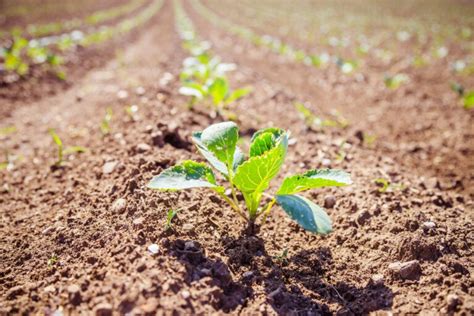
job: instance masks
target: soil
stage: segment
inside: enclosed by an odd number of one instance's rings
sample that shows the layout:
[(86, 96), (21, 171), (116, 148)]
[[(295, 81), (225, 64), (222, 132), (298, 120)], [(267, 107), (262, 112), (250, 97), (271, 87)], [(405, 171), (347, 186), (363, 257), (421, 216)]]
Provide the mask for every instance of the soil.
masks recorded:
[[(13, 108), (11, 98), (0, 98), (0, 108), (9, 108), (0, 119), (0, 127), (15, 125), (18, 132), (2, 137), (2, 148), (21, 157), (13, 170), (0, 172), (0, 314), (60, 314), (207, 315), (228, 313), (248, 315), (389, 314), (474, 314), (473, 255), (473, 116), (459, 106), (457, 98), (438, 81), (415, 81), (416, 91), (410, 86), (387, 92), (375, 79), (379, 74), (369, 72), (363, 82), (341, 75), (334, 69), (317, 70), (294, 62), (250, 44), (215, 27), (196, 13), (188, 1), (184, 6), (201, 38), (213, 43), (213, 52), (227, 62), (235, 62), (239, 68), (229, 76), (233, 87), (252, 85), (253, 93), (235, 104), (241, 135), (248, 141), (255, 130), (272, 125), (291, 130), (292, 140), (281, 176), (272, 182), (273, 190), (285, 175), (313, 168), (340, 168), (350, 172), (355, 183), (348, 187), (312, 191), (306, 195), (327, 208), (335, 230), (325, 237), (305, 233), (277, 207), (253, 236), (222, 199), (205, 190), (164, 193), (144, 188), (155, 174), (183, 159), (201, 159), (189, 140), (192, 133), (220, 120), (209, 118), (208, 109), (199, 106), (193, 111), (186, 110), (186, 99), (178, 94), (180, 65), (187, 55), (174, 28), (173, 3), (167, 0), (157, 15), (128, 46), (108, 46), (105, 60), (77, 73), (65, 90), (52, 83), (53, 94), (41, 89), (33, 99), (19, 94)], [(305, 102), (325, 115), (336, 107), (351, 123), (347, 128), (307, 129), (294, 107), (294, 101)], [(54, 167), (57, 151), (47, 130), (54, 127), (66, 146), (87, 146), (87, 153), (69, 155), (62, 167)], [(383, 177), (403, 186), (381, 193), (374, 179)], [(103, 135), (99, 128), (108, 107), (112, 108), (111, 134)], [(171, 229), (164, 228), (168, 209), (179, 209)], [(362, 132), (378, 136), (373, 146), (361, 141)], [(137, 104), (138, 114), (132, 119), (123, 108)], [(345, 141), (342, 160), (340, 142)], [(155, 243), (158, 251), (148, 250)]]

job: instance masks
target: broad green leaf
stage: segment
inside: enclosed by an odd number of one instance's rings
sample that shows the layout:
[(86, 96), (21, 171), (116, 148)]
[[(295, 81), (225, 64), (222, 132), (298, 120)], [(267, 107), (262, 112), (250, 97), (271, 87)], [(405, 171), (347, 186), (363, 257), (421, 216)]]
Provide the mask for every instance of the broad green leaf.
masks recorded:
[[(194, 133), (192, 139), (200, 153), (204, 156), (213, 167), (227, 177), (228, 173), (227, 166), (222, 162), (202, 143), (201, 138), (201, 132), (197, 132), (199, 133)], [(236, 147), (233, 160), (233, 171), (244, 161), (244, 156), (242, 152), (239, 147)]]
[(225, 101), (226, 104), (229, 104), (245, 96), (251, 92), (252, 91), (251, 88), (239, 88), (241, 89), (234, 90)]
[(263, 129), (258, 131), (253, 135), (250, 146), (250, 157), (259, 156), (271, 149), (274, 148), (279, 141), (281, 137), (285, 132), (284, 130), (276, 128), (269, 128)]
[(219, 188), (216, 183), (215, 177), (211, 169), (204, 163), (199, 163), (194, 161), (188, 160), (165, 170), (159, 175), (154, 177), (147, 185), (148, 188), (162, 190), (176, 190), (201, 187), (214, 188)]
[(224, 101), (228, 93), (229, 89), (228, 84), (226, 80), (222, 78), (216, 78), (209, 87), (208, 90), (213, 99), (213, 104), (217, 105)]
[(306, 198), (298, 195), (277, 195), (276, 198), (278, 203), (290, 217), (306, 230), (314, 233), (323, 234), (329, 234), (332, 230), (331, 220), (323, 208), (322, 208)]
[(296, 175), (285, 178), (282, 184), (277, 193), (285, 195), (288, 194), (293, 194), (310, 189), (331, 186), (343, 186), (351, 184), (352, 182), (349, 174), (341, 170), (329, 169), (322, 170), (311, 170), (303, 174)]
[(230, 122), (225, 122), (214, 124), (206, 128), (200, 135), (200, 140), (208, 150), (214, 154), (216, 158), (230, 168), (233, 166), (234, 156), (236, 149), (236, 144), (239, 138), (238, 127), (235, 123), (228, 121)]
[(284, 161), (288, 144), (288, 139), (285, 132), (279, 139), (277, 144), (271, 149), (259, 156), (254, 156), (240, 165), (235, 172), (234, 183), (239, 190), (244, 193), (262, 192), (268, 188), (270, 182), (278, 173)]

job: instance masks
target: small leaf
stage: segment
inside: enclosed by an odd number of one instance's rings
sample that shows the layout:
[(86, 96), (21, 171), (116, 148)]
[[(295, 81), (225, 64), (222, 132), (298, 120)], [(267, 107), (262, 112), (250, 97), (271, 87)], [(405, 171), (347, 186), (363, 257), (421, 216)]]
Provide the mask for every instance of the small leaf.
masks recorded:
[(57, 134), (56, 133), (54, 129), (49, 129), (49, 132), (53, 139), (53, 140), (58, 147), (62, 147), (62, 145), (63, 145), (61, 140)]
[(167, 190), (176, 190), (201, 187), (213, 188), (217, 189), (219, 188), (216, 184), (215, 176), (210, 168), (204, 163), (200, 163), (189, 160), (177, 165), (176, 165), (163, 171), (160, 175), (156, 176), (148, 183), (147, 187), (152, 189)]
[(216, 158), (230, 168), (233, 166), (234, 156), (236, 149), (236, 144), (239, 138), (238, 127), (235, 123), (228, 121), (230, 122), (225, 122), (214, 124), (205, 129), (200, 135), (201, 141), (208, 150), (214, 154)]
[(234, 179), (234, 183), (238, 189), (244, 193), (262, 192), (268, 188), (270, 182), (278, 173), (284, 161), (286, 154), (288, 143), (288, 138), (285, 132), (278, 140), (278, 141), (272, 149), (266, 151), (262, 154), (258, 156), (254, 156), (240, 165), (237, 169)]
[(277, 194), (293, 194), (310, 189), (331, 186), (343, 186), (351, 184), (352, 182), (349, 174), (341, 170), (329, 169), (322, 170), (311, 170), (303, 174), (297, 175), (292, 176), (285, 178)]
[(250, 88), (239, 88), (241, 89), (234, 90), (225, 101), (226, 104), (229, 104), (245, 96), (251, 92), (253, 90)]
[(469, 91), (469, 92), (465, 94), (463, 98), (464, 108), (466, 109), (470, 109), (474, 107), (474, 91)]
[(250, 146), (250, 157), (259, 156), (271, 149), (274, 148), (279, 141), (281, 137), (285, 132), (284, 130), (275, 128), (269, 128), (258, 131), (253, 135)]
[[(201, 132), (197, 132), (199, 133), (194, 133), (192, 139), (200, 153), (201, 153), (214, 168), (227, 177), (228, 173), (227, 166), (222, 162), (202, 143), (201, 138)], [(244, 156), (240, 148), (236, 147), (233, 160), (233, 171), (244, 161)]]
[(82, 153), (87, 152), (88, 149), (86, 147), (78, 146), (71, 146), (69, 147), (68, 147), (64, 150), (64, 154), (75, 153)]
[(331, 220), (324, 209), (304, 197), (297, 195), (277, 195), (276, 198), (278, 203), (290, 217), (306, 230), (314, 233), (323, 234), (329, 234), (332, 230)]
[(213, 103), (218, 106), (226, 97), (228, 93), (229, 89), (228, 84), (226, 80), (222, 78), (216, 78), (209, 87), (208, 90), (213, 99)]

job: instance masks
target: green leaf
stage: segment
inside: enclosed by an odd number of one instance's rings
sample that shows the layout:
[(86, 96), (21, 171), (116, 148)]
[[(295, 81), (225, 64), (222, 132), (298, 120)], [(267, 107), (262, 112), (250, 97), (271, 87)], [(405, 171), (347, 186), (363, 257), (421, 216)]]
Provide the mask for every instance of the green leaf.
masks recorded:
[(218, 105), (222, 102), (223, 102), (227, 95), (229, 91), (227, 80), (226, 80), (222, 78), (216, 78), (209, 87), (208, 90), (213, 99), (213, 104)]
[(54, 129), (49, 129), (49, 132), (53, 139), (53, 140), (58, 147), (62, 147), (63, 146), (62, 142), (60, 138), (56, 133)]
[(239, 88), (241, 89), (234, 90), (225, 101), (226, 104), (229, 104), (245, 96), (251, 92), (253, 90), (250, 88)]
[(306, 198), (298, 195), (277, 195), (276, 198), (278, 203), (290, 217), (306, 230), (314, 233), (323, 234), (329, 234), (332, 230), (331, 220), (323, 208), (322, 208)]
[(216, 183), (214, 174), (210, 168), (204, 163), (199, 163), (191, 160), (187, 160), (178, 165), (176, 165), (163, 171), (160, 175), (156, 176), (148, 183), (147, 187), (152, 189), (165, 190), (177, 190), (201, 187), (214, 188), (219, 188)]
[[(202, 154), (213, 167), (225, 176), (228, 177), (228, 173), (227, 166), (222, 162), (203, 144), (201, 140), (201, 136), (202, 132), (194, 133), (192, 139), (200, 153)], [(233, 171), (244, 161), (244, 156), (242, 152), (239, 147), (236, 147), (233, 160)]]
[(79, 146), (69, 146), (71, 147), (67, 147), (64, 151), (64, 154), (75, 153), (83, 153), (88, 151), (89, 150), (85, 147)]
[(464, 108), (469, 109), (473, 108), (474, 106), (474, 91), (469, 91), (463, 98)]
[[(288, 144), (288, 138), (286, 132), (279, 137), (277, 142), (272, 149), (266, 151), (260, 155), (254, 156), (240, 165), (235, 172), (234, 183), (238, 189), (244, 193), (262, 192), (268, 188), (270, 182), (278, 173), (284, 161)], [(253, 153), (257, 153), (256, 149)]]
[(279, 142), (280, 138), (285, 132), (284, 130), (276, 128), (269, 128), (263, 129), (258, 131), (253, 135), (250, 146), (250, 157), (259, 156), (263, 154), (269, 150), (275, 147), (278, 142)]
[(233, 167), (234, 156), (236, 149), (236, 144), (239, 137), (238, 126), (234, 122), (225, 122), (214, 124), (206, 128), (200, 135), (200, 139), (202, 143), (219, 161), (223, 162), (228, 169)]
[(184, 86), (179, 88), (179, 93), (182, 95), (195, 97), (199, 99), (202, 99), (203, 97), (203, 93), (199, 90), (194, 87), (193, 87)]
[(341, 170), (329, 169), (322, 170), (311, 170), (303, 174), (296, 175), (285, 178), (282, 184), (277, 193), (285, 195), (289, 194), (293, 194), (310, 189), (331, 186), (343, 186), (351, 184), (352, 182), (349, 174)]

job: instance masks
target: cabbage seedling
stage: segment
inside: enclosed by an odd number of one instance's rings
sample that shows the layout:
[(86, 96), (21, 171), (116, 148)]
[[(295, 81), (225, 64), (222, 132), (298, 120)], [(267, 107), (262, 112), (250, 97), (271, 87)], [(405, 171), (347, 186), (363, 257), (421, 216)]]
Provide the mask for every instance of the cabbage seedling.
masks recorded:
[[(269, 187), (271, 180), (277, 176), (283, 164), (287, 152), (289, 132), (279, 128), (268, 128), (257, 131), (253, 136), (251, 140), (248, 159), (237, 145), (239, 138), (238, 126), (233, 122), (222, 122), (210, 126), (201, 132), (193, 133), (193, 140), (198, 150), (207, 160), (209, 164), (188, 160), (165, 170), (160, 174), (154, 177), (148, 184), (148, 188), (169, 191), (196, 188), (207, 188), (213, 191), (225, 200), (237, 214), (253, 227), (258, 218), (262, 217), (261, 223), (264, 223), (274, 204), (279, 204), (287, 214), (303, 228), (313, 233), (326, 234), (333, 230), (330, 218), (322, 208), (298, 193), (311, 189), (332, 186), (344, 186), (352, 183), (349, 174), (341, 170), (326, 169), (322, 170), (310, 170), (302, 174), (297, 174), (284, 179), (274, 196), (264, 193)], [(211, 166), (221, 174), (228, 182), (228, 187), (219, 184)], [(238, 197), (238, 191), (244, 198), (246, 209), (242, 207)], [(264, 196), (269, 198), (266, 204), (261, 203)]]
[(49, 129), (49, 132), (52, 138), (54, 143), (56, 144), (58, 153), (57, 156), (57, 160), (54, 165), (57, 166), (61, 166), (63, 163), (64, 155), (77, 152), (78, 153), (82, 153), (87, 151), (87, 148), (80, 146), (72, 146), (65, 148), (64, 148), (62, 140), (60, 138), (54, 130), (55, 129)]

